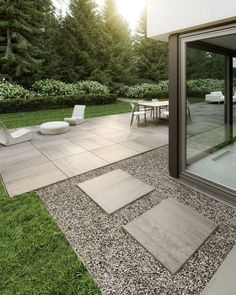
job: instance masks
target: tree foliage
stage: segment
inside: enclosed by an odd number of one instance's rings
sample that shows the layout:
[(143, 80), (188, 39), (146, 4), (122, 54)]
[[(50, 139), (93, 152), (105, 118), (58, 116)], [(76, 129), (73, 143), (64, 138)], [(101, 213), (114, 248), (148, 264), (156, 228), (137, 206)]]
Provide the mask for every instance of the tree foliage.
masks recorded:
[(141, 79), (158, 82), (159, 81), (168, 79), (168, 46), (166, 43), (154, 40), (147, 38), (147, 19), (146, 10), (144, 10), (141, 19), (137, 28), (136, 34), (134, 40), (134, 65), (136, 73), (139, 79)]
[(105, 0), (104, 14), (104, 19), (106, 39), (107, 46), (106, 47), (106, 56), (105, 71), (107, 78), (109, 82), (121, 83), (125, 83), (129, 82), (132, 78), (132, 44), (130, 32), (128, 24), (118, 12), (116, 7), (115, 0)]
[(42, 14), (36, 1), (26, 0), (0, 0), (0, 65), (1, 73), (5, 75), (9, 80), (18, 79), (33, 73), (39, 68), (40, 62), (40, 50), (37, 44), (37, 37), (40, 33), (41, 25), (41, 21)]
[(68, 14), (64, 16), (57, 15), (51, 0), (0, 0), (0, 77), (4, 77), (11, 81), (30, 86), (37, 80), (48, 79), (55, 79), (70, 83), (74, 83), (80, 80), (94, 80), (107, 85), (134, 84), (139, 81), (147, 80), (156, 81), (167, 79), (167, 59), (168, 49), (167, 44), (148, 39), (146, 35), (146, 14), (143, 15), (134, 38), (131, 34), (128, 24), (119, 13), (114, 0), (105, 0), (103, 9), (99, 9), (94, 0), (71, 0)]
[(208, 52), (204, 50), (201, 50), (190, 47), (188, 47), (187, 50), (187, 78), (188, 80), (195, 79), (217, 79), (222, 80), (224, 79), (225, 71), (225, 59), (223, 55)]

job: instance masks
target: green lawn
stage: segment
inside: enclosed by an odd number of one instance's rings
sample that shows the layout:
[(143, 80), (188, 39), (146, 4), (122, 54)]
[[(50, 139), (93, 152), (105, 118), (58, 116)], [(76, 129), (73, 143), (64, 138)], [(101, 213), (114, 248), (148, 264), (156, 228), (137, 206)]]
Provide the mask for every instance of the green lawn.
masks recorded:
[(189, 102), (192, 103), (201, 103), (205, 102), (205, 98), (201, 97), (192, 97), (188, 98)]
[(6, 196), (2, 185), (0, 185), (0, 294), (7, 295), (84, 295), (102, 294), (95, 283), (73, 251), (62, 232), (48, 212), (45, 206), (38, 197), (36, 193), (30, 193), (11, 199)]
[[(4, 123), (8, 128), (15, 128), (19, 127), (28, 126), (38, 125), (45, 122), (50, 121), (62, 120), (66, 117), (71, 116), (73, 108), (66, 108), (64, 109), (42, 110), (30, 112), (24, 112), (4, 114), (0, 114), (0, 121)], [(117, 101), (116, 103), (104, 105), (92, 106), (87, 106), (85, 115), (87, 119), (88, 118), (99, 116), (103, 116), (107, 115), (123, 113), (131, 111), (130, 104), (125, 102)]]

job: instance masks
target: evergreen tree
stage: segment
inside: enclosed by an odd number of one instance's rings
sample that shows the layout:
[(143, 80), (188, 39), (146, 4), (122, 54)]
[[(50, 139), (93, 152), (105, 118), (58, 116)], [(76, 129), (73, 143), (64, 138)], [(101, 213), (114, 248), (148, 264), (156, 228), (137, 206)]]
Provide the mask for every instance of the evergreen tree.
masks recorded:
[(41, 53), (40, 57), (42, 61), (41, 64), (40, 69), (35, 78), (36, 79), (43, 79), (46, 77), (50, 79), (61, 79), (60, 63), (61, 59), (59, 50), (61, 43), (61, 31), (62, 17), (58, 17), (55, 12), (55, 8), (50, 0), (41, 0), (37, 2), (42, 13), (42, 19), (40, 20), (42, 24), (40, 32), (40, 35), (37, 40)]
[(221, 55), (214, 53), (207, 52), (206, 50), (202, 50), (191, 47), (187, 47), (187, 78), (188, 80), (195, 79), (224, 79), (225, 71), (225, 59), (223, 55)]
[(0, 39), (0, 70), (3, 75), (11, 81), (14, 80), (22, 80), (26, 76), (37, 71), (40, 63), (39, 56), (40, 52), (36, 41), (40, 32), (40, 28), (38, 22), (41, 17), (40, 11), (38, 9), (36, 2), (31, 0), (0, 0), (0, 30), (1, 34)]
[(163, 42), (153, 40), (147, 37), (147, 22), (146, 9), (142, 15), (139, 23), (137, 28), (134, 40), (134, 61), (135, 71), (139, 79), (143, 79), (157, 82), (161, 80), (165, 80), (168, 79), (168, 45)]
[(128, 23), (118, 14), (116, 5), (114, 0), (105, 0), (104, 14), (104, 18), (106, 37), (106, 60), (105, 71), (107, 76), (107, 80), (111, 82), (120, 83), (125, 83), (129, 82), (132, 78), (132, 43), (129, 30)]
[(100, 69), (99, 55), (102, 40), (100, 38), (102, 26), (102, 20), (97, 11), (97, 7), (93, 1), (89, 0), (72, 0), (70, 6), (70, 14), (65, 17), (61, 33), (61, 37), (63, 42), (60, 47), (60, 52), (62, 55), (61, 67), (63, 75), (63, 79), (70, 82), (74, 82), (78, 80), (87, 79), (91, 79), (96, 72)]

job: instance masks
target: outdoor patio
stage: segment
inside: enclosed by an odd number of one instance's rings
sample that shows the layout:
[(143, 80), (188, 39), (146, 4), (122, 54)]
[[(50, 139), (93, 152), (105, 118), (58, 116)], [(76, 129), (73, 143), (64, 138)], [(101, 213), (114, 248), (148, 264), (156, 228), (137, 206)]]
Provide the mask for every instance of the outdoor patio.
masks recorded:
[(145, 126), (140, 124), (139, 128), (136, 123), (130, 128), (130, 114), (122, 114), (93, 118), (88, 120), (79, 126), (71, 127), (68, 133), (60, 135), (43, 135), (38, 132), (39, 126), (30, 127), (35, 131), (33, 139), (31, 141), (8, 147), (0, 146), (0, 172), (7, 191), (11, 197), (49, 185), (86, 172), (93, 170), (156, 148), (168, 144), (168, 126), (164, 120), (158, 127), (155, 122), (151, 122)]

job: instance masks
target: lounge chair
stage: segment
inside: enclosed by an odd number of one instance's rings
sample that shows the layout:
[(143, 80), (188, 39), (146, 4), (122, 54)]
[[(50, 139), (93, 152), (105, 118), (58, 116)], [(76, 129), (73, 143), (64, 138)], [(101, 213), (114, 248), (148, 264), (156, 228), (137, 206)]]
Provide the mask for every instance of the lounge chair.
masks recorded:
[(6, 127), (1, 121), (0, 123), (0, 144), (7, 146), (16, 144), (31, 140), (33, 135), (33, 133), (31, 130), (24, 128), (19, 129), (10, 133), (8, 129)]
[(140, 116), (143, 115), (144, 117), (144, 121), (146, 125), (146, 111), (144, 110), (137, 110), (135, 109), (139, 106), (137, 105), (139, 104), (131, 103), (130, 104), (132, 108), (131, 120), (130, 125), (131, 126), (133, 122), (134, 116), (135, 118), (135, 115), (138, 120), (139, 123), (140, 119)]
[(75, 105), (73, 110), (72, 117), (70, 118), (64, 118), (64, 121), (68, 122), (71, 125), (77, 125), (83, 123), (85, 121), (84, 116), (86, 105)]
[(211, 92), (210, 94), (206, 94), (205, 97), (205, 102), (216, 102), (220, 104), (222, 101), (223, 103), (225, 98), (222, 92), (221, 91), (217, 91), (215, 92)]

